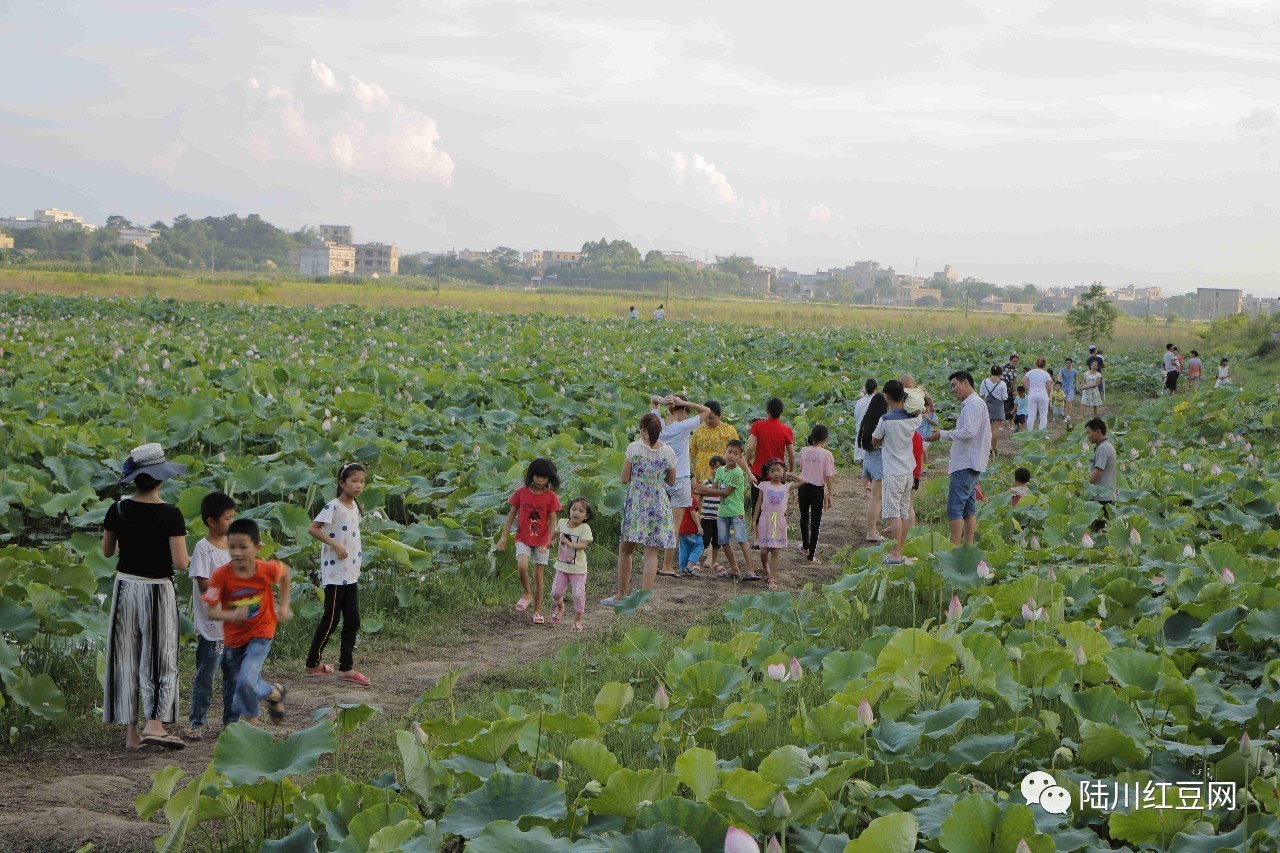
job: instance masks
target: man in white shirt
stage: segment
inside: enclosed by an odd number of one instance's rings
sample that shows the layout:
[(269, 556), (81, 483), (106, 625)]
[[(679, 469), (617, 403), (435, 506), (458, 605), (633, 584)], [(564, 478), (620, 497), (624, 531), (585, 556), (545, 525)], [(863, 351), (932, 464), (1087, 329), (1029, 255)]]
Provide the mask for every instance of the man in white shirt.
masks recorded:
[[(852, 435), (857, 436), (860, 430), (862, 420), (878, 387), (877, 381), (873, 378), (865, 381), (863, 396), (855, 402), (854, 411), (854, 422), (852, 430)], [(864, 462), (865, 452), (855, 441), (854, 456), (854, 461), (860, 463)], [(865, 487), (864, 498), (869, 498), (871, 490), (871, 479), (864, 469), (863, 476)]]
[(953, 441), (949, 461), (950, 480), (947, 503), (952, 545), (973, 544), (976, 532), (976, 492), (980, 476), (988, 465), (991, 434), (986, 405), (975, 392), (972, 374), (964, 370), (954, 372), (949, 378), (950, 385), (961, 406), (955, 430), (936, 430), (926, 441), (949, 440)]
[(893, 545), (890, 552), (884, 559), (886, 565), (900, 565), (906, 562), (903, 551), (908, 530), (911, 506), (911, 494), (915, 459), (913, 449), (913, 437), (920, 424), (920, 416), (905, 412), (907, 393), (901, 380), (889, 380), (884, 387), (884, 393), (890, 409), (882, 418), (872, 434), (873, 444), (882, 449), (883, 473), (881, 517), (889, 521)]

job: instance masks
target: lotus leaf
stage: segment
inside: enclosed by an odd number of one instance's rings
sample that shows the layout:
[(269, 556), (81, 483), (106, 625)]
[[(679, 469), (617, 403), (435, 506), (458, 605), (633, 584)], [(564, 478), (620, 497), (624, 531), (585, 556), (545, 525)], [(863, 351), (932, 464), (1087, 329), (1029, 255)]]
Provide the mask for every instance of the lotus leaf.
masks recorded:
[(227, 727), (219, 737), (214, 749), (214, 767), (234, 784), (253, 784), (263, 777), (272, 782), (278, 782), (288, 775), (306, 774), (313, 771), (322, 755), (337, 748), (332, 722), (325, 720), (309, 728), (294, 732), (279, 741), (269, 732), (246, 723), (236, 723)]
[(567, 816), (564, 794), (552, 783), (525, 774), (511, 773), (497, 773), (490, 776), (481, 787), (463, 797), (449, 802), (439, 826), (445, 834), (474, 839), (482, 833), (487, 825), (496, 821), (511, 821), (515, 823), (559, 820)]
[(845, 853), (913, 853), (917, 845), (918, 826), (915, 817), (908, 813), (898, 813), (876, 818), (855, 838), (844, 848)]

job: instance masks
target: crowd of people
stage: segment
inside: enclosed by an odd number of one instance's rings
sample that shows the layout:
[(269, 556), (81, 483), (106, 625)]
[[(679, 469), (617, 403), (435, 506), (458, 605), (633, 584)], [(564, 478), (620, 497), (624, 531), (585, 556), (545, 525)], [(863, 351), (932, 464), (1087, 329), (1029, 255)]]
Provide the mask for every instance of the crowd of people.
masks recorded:
[[(1186, 387), (1193, 392), (1198, 389), (1203, 373), (1203, 362), (1197, 350), (1190, 350), (1188, 358), (1184, 360), (1179, 347), (1171, 342), (1166, 344), (1162, 367), (1165, 391), (1171, 395), (1178, 394), (1178, 385), (1184, 371), (1186, 372)], [(1231, 385), (1230, 363), (1228, 358), (1224, 357), (1220, 360), (1214, 387), (1220, 388)]]

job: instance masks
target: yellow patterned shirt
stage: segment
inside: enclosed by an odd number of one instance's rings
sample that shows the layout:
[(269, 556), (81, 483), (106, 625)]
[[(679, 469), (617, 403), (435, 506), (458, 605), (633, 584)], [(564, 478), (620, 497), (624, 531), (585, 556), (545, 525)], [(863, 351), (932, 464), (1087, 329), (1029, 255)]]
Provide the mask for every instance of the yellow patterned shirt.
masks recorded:
[(692, 463), (692, 474), (693, 482), (703, 482), (712, 478), (710, 460), (712, 456), (725, 454), (727, 443), (738, 438), (738, 431), (732, 426), (722, 421), (717, 427), (711, 427), (704, 423), (693, 432), (690, 439), (690, 451)]

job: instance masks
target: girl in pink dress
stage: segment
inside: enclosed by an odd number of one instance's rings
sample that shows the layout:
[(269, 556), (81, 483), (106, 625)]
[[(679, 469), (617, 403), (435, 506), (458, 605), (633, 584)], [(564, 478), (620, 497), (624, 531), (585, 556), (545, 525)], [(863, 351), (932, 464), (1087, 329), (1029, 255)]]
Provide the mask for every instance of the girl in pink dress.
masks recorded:
[(797, 479), (794, 475), (788, 474), (781, 459), (771, 459), (761, 468), (765, 478), (758, 485), (760, 497), (755, 506), (754, 523), (757, 529), (757, 538), (768, 581), (768, 590), (778, 590), (777, 576), (778, 555), (787, 545), (787, 528), (786, 515), (790, 485), (788, 481)]

